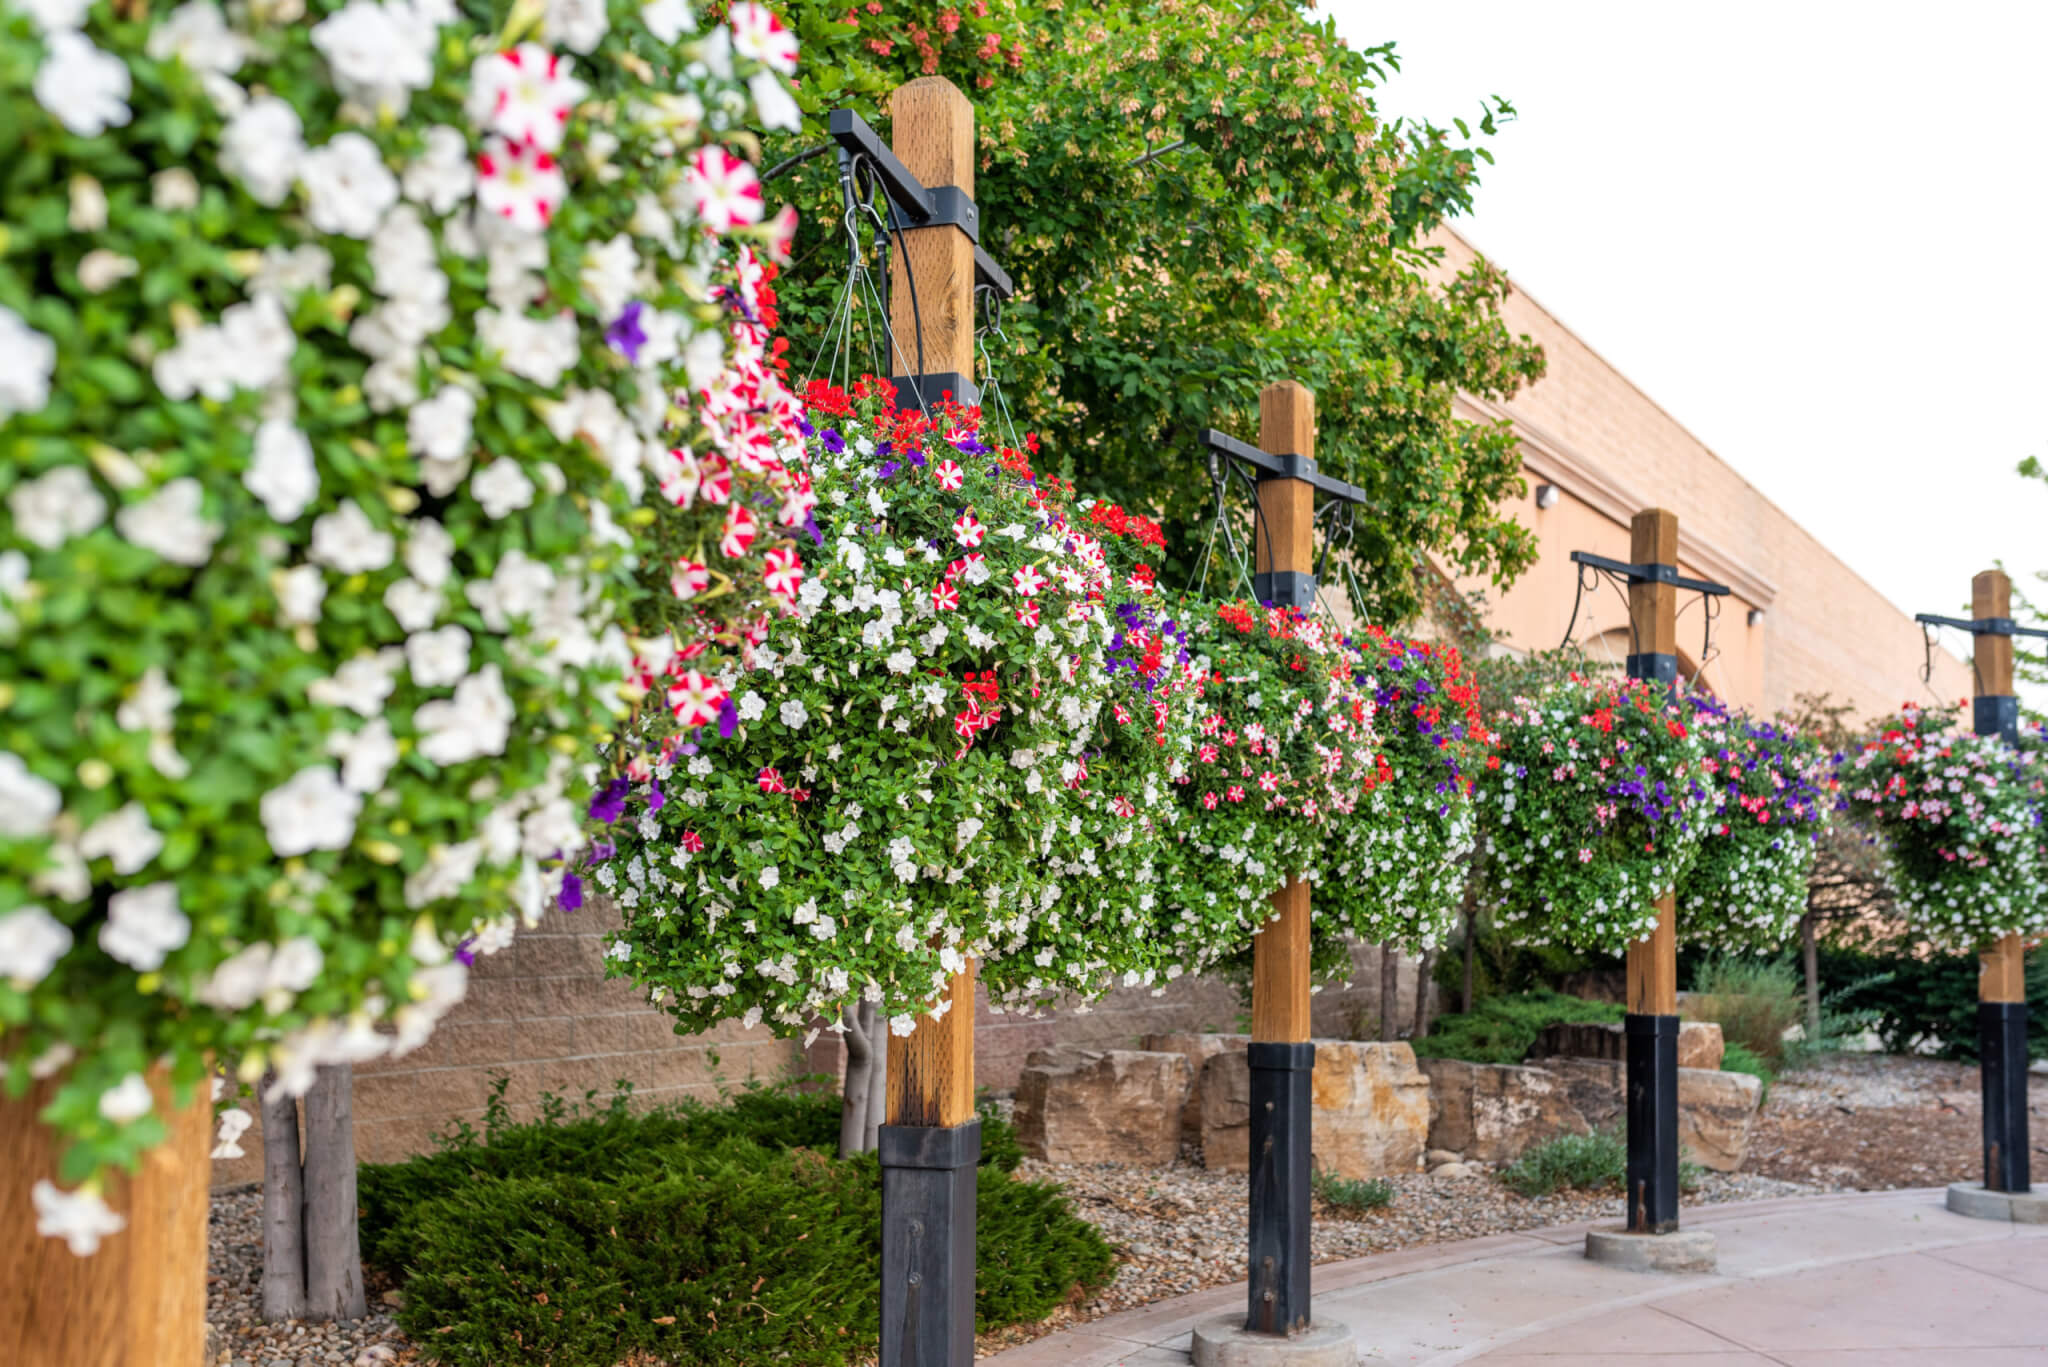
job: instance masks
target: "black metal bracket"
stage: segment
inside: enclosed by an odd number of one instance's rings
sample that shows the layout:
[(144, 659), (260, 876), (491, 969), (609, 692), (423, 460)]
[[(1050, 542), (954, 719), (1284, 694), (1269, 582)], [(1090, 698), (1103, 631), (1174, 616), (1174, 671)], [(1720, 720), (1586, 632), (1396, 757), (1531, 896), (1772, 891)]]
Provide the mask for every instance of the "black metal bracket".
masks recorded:
[(2048, 638), (2048, 628), (2021, 627), (2010, 617), (1996, 617), (1973, 619), (1962, 619), (1933, 614), (1916, 614), (1915, 620), (1918, 624), (1950, 627), (1968, 632), (1974, 636), (1991, 636)]
[(1316, 575), (1295, 571), (1255, 573), (1253, 577), (1253, 596), (1261, 603), (1288, 607), (1309, 608), (1314, 605), (1318, 582)]
[(1356, 486), (1319, 473), (1314, 459), (1295, 453), (1278, 454), (1268, 453), (1214, 429), (1204, 429), (1199, 439), (1204, 448), (1256, 470), (1258, 479), (1299, 479), (1332, 499), (1351, 504), (1367, 504), (1369, 500), (1365, 491)]
[(835, 109), (829, 114), (828, 133), (844, 156), (859, 157), (870, 167), (904, 228), (957, 227), (973, 242), (977, 282), (994, 290), (1004, 301), (1014, 296), (1014, 282), (981, 247), (979, 211), (973, 199), (957, 186), (926, 187), (909, 171), (867, 123), (853, 110)]
[(981, 389), (973, 380), (957, 372), (943, 372), (919, 376), (892, 376), (896, 406), (903, 410), (928, 409), (937, 405), (949, 391), (954, 402), (971, 407), (981, 403)]
[(1715, 596), (1727, 595), (1732, 591), (1728, 586), (1714, 582), (1679, 575), (1675, 566), (1660, 563), (1640, 564), (1619, 561), (1582, 551), (1573, 551), (1569, 557), (1572, 562), (1622, 576), (1630, 583), (1649, 583), (1668, 584), (1680, 589)]
[(1998, 695), (1978, 695), (1973, 700), (1972, 716), (1974, 733), (1979, 736), (2000, 735), (2011, 741), (2017, 739), (2019, 716), (2018, 699), (2014, 694)]
[(1632, 679), (1645, 680), (1670, 686), (1675, 685), (1678, 675), (1678, 662), (1675, 654), (1656, 652), (1630, 654), (1626, 659), (1626, 676)]

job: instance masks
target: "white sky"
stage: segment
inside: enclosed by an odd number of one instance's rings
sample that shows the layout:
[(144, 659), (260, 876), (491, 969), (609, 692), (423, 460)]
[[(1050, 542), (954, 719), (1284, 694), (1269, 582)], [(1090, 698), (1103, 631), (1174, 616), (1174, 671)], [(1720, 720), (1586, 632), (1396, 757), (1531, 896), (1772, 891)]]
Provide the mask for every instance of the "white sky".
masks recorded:
[(1708, 7), (1648, 3), (1323, 0), (1354, 46), (1395, 41), (1404, 67), (1378, 94), (1383, 114), (1470, 121), (1482, 95), (1503, 94), (1519, 113), (1490, 144), (1496, 159), (1459, 231), (1741, 473), (1904, 610), (1966, 615), (1970, 576), (2000, 557), (2023, 584), (2048, 564), (2048, 487), (2012, 473), (2023, 455), (2048, 456), (2048, 87), (2048, 5), (2035, 0), (1914, 5), (1731, 1)]

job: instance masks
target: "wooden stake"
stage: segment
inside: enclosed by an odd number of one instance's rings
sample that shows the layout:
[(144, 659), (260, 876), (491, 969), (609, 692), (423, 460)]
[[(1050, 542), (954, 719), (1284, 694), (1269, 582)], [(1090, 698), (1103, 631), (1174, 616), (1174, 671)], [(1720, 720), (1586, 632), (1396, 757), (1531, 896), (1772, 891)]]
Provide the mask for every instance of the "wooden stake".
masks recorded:
[(9, 1367), (200, 1367), (204, 1350), (211, 1107), (204, 1087), (182, 1108), (173, 1105), (167, 1070), (159, 1065), (148, 1074), (155, 1105), (169, 1129), (165, 1143), (144, 1156), (139, 1174), (113, 1176), (105, 1183), (106, 1202), (128, 1222), (90, 1257), (74, 1256), (63, 1240), (39, 1236), (31, 1192), (37, 1179), (55, 1180), (61, 1146), (36, 1116), (60, 1086), (55, 1079), (36, 1084), (19, 1100), (0, 1099), (0, 1360)]
[[(1629, 947), (1627, 958), (1627, 996), (1629, 1012), (1651, 1015), (1676, 1015), (1677, 1007), (1675, 944), (1675, 897), (1668, 893), (1658, 901), (1659, 924), (1647, 938)], [(1676, 651), (1676, 588), (1671, 584), (1631, 583), (1629, 594), (1633, 653), (1671, 655)], [(1632, 521), (1631, 561), (1637, 564), (1677, 565), (1678, 561), (1678, 524), (1676, 514), (1661, 508), (1640, 511)]]
[[(2008, 935), (1984, 949), (1980, 956), (1980, 1001), (2016, 1003), (2025, 1001), (2023, 945), (2019, 935)], [(2014, 693), (2014, 637), (1985, 634), (1973, 638), (1975, 691), (1978, 696), (2000, 696)], [(1972, 618), (2006, 618), (2011, 616), (2011, 587), (2009, 577), (1999, 569), (1978, 573), (1972, 580)]]
[[(1310, 886), (1297, 878), (1273, 893), (1273, 916), (1254, 938), (1252, 1037), (1256, 1041), (1290, 1043), (1310, 1040)], [(1261, 480), (1258, 487), (1259, 523), (1255, 536), (1255, 568), (1260, 573), (1311, 572), (1313, 568), (1313, 487), (1302, 480)], [(1313, 394), (1298, 383), (1284, 381), (1268, 386), (1260, 396), (1260, 448), (1274, 454), (1315, 455), (1315, 422)]]
[[(975, 342), (973, 241), (958, 227), (949, 226), (907, 230), (890, 255), (890, 322), (898, 352), (888, 360), (894, 375), (951, 373), (973, 379)], [(925, 187), (958, 186), (971, 198), (975, 186), (974, 108), (965, 95), (947, 79), (927, 76), (898, 88), (891, 99), (892, 149), (903, 164)]]

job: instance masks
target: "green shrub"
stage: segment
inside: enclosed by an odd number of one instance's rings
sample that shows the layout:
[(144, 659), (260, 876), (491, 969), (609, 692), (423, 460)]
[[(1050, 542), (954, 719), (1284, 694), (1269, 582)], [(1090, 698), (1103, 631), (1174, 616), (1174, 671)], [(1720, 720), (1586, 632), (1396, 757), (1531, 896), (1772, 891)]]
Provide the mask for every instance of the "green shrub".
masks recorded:
[[(880, 1186), (874, 1156), (836, 1161), (839, 1098), (778, 1087), (748, 1087), (716, 1107), (694, 1104), (634, 1111), (624, 1084), (610, 1099), (569, 1103), (549, 1096), (538, 1121), (512, 1125), (499, 1081), (480, 1130), (461, 1124), (442, 1137), (440, 1150), (397, 1165), (366, 1165), (359, 1178), (365, 1256), (405, 1282), (404, 1328), (442, 1362), (609, 1367), (631, 1352), (648, 1351), (678, 1365), (745, 1363), (842, 1364), (873, 1351), (879, 1270)], [(1076, 1216), (1056, 1186), (1000, 1178), (1020, 1157), (1011, 1126), (985, 1111), (983, 1166), (977, 1201), (977, 1315), (984, 1328), (1041, 1319), (1073, 1293), (1108, 1281), (1116, 1260), (1096, 1230)]]
[(1761, 1085), (1759, 1104), (1767, 1098), (1769, 1089), (1776, 1076), (1776, 1072), (1771, 1065), (1747, 1046), (1739, 1042), (1727, 1042), (1725, 1046), (1721, 1066), (1722, 1071), (1747, 1074), (1757, 1077)]
[[(1918, 955), (1910, 944), (1891, 940), (1857, 948), (1823, 947), (1820, 953), (1821, 986), (1842, 1009), (1869, 1014), (1868, 1027), (1877, 1032), (1887, 1052), (1902, 1053), (1933, 1045), (1940, 1057), (1970, 1061), (1979, 1058), (1977, 1014), (1978, 963), (1974, 955)], [(2048, 955), (2029, 954), (2026, 963), (2027, 996), (2036, 1002), (2048, 997)], [(2028, 1022), (2028, 1051), (2033, 1058), (2048, 1058), (2048, 1012), (2033, 1011)]]
[(1546, 990), (1482, 999), (1470, 1013), (1452, 1013), (1438, 1018), (1430, 1034), (1412, 1042), (1418, 1056), (1451, 1058), (1480, 1063), (1504, 1064), (1521, 1062), (1545, 1025), (1569, 1022), (1621, 1022), (1626, 1010), (1621, 1004), (1590, 1001)]
[(1805, 1018), (1802, 976), (1790, 959), (1731, 954), (1710, 956), (1701, 964), (1683, 1008), (1686, 1018), (1719, 1023), (1725, 1044), (1740, 1045), (1775, 1068), (1784, 1064), (1786, 1055), (1785, 1031)]
[[(1586, 1135), (1564, 1135), (1530, 1147), (1518, 1161), (1500, 1172), (1501, 1180), (1524, 1197), (1545, 1197), (1563, 1188), (1591, 1191), (1622, 1190), (1626, 1175), (1626, 1146), (1623, 1137), (1615, 1131), (1596, 1131)], [(1697, 1185), (1700, 1169), (1695, 1163), (1680, 1162), (1680, 1190), (1689, 1192)]]
[(1311, 1174), (1314, 1195), (1328, 1205), (1342, 1211), (1357, 1213), (1384, 1208), (1392, 1203), (1396, 1194), (1395, 1188), (1385, 1179), (1346, 1179), (1318, 1167)]

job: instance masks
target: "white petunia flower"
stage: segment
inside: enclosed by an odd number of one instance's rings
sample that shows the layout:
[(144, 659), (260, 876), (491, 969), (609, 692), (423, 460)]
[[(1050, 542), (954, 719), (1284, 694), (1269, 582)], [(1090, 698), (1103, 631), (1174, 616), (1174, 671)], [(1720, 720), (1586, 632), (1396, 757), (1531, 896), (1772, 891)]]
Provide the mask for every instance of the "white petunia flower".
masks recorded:
[(313, 681), (308, 688), (309, 699), (317, 704), (347, 708), (365, 717), (377, 717), (394, 688), (396, 670), (405, 657), (399, 647), (387, 647), (380, 651), (362, 653), (341, 665), (332, 677)]
[(534, 560), (519, 549), (513, 548), (502, 555), (489, 581), (472, 581), (464, 586), (465, 597), (476, 607), (490, 630), (501, 633), (510, 630), (512, 620), (531, 617), (545, 604), (555, 585), (555, 574), (546, 563)]
[(129, 1123), (146, 1115), (153, 1109), (154, 1099), (146, 1082), (139, 1073), (131, 1072), (112, 1088), (101, 1094), (96, 1107), (102, 1117), (117, 1125)]
[(156, 732), (168, 732), (173, 725), (175, 710), (181, 700), (180, 691), (170, 685), (162, 668), (154, 665), (148, 668), (128, 699), (119, 705), (116, 712), (116, 724), (124, 730)]
[(780, 721), (792, 730), (799, 730), (809, 721), (809, 714), (802, 700), (790, 700), (781, 704), (778, 713)]
[(80, 836), (77, 846), (79, 853), (86, 859), (105, 857), (110, 860), (116, 873), (125, 876), (137, 873), (158, 855), (164, 844), (163, 838), (151, 825), (146, 811), (139, 802), (131, 801), (116, 811), (99, 819)]
[(298, 178), (306, 152), (300, 118), (290, 103), (274, 95), (260, 95), (232, 117), (221, 135), (220, 167), (258, 202), (270, 208), (281, 204)]
[(376, 527), (356, 501), (343, 501), (339, 508), (316, 519), (313, 525), (309, 558), (342, 574), (375, 572), (391, 565), (396, 551), (395, 539), (391, 534)]
[(443, 602), (443, 593), (410, 577), (393, 582), (383, 596), (383, 604), (406, 632), (419, 632), (431, 627), (438, 618)]
[(251, 463), (242, 478), (243, 485), (262, 502), (272, 518), (281, 523), (295, 522), (319, 491), (319, 477), (312, 448), (306, 436), (292, 422), (274, 418), (262, 422), (255, 433)]
[(81, 258), (77, 268), (77, 278), (81, 286), (90, 293), (99, 294), (138, 274), (141, 266), (134, 259), (106, 249), (94, 249)]
[(293, 248), (274, 244), (265, 249), (256, 272), (249, 278), (248, 289), (252, 295), (294, 296), (308, 290), (324, 292), (329, 288), (332, 268), (332, 256), (318, 244), (302, 244)]
[(55, 32), (81, 28), (90, 6), (90, 0), (10, 0), (10, 7), (19, 9), (28, 16), (40, 31), (46, 35)]
[(609, 321), (619, 316), (633, 297), (641, 263), (628, 235), (621, 232), (604, 244), (585, 248), (578, 279), (586, 298), (599, 318)]
[(194, 993), (196, 1001), (224, 1012), (236, 1012), (246, 1008), (262, 996), (269, 980), (272, 951), (270, 944), (259, 942), (248, 946), (218, 964), (206, 982), (198, 986)]
[(190, 0), (155, 23), (144, 48), (150, 58), (160, 62), (176, 58), (195, 74), (228, 76), (237, 71), (247, 56), (247, 41), (230, 28), (214, 0)]
[(190, 934), (190, 922), (180, 911), (177, 885), (168, 881), (116, 892), (109, 898), (107, 919), (102, 925), (97, 936), (99, 945), (108, 955), (141, 972), (153, 972), (160, 969), (168, 953), (186, 944)]
[(81, 1188), (72, 1192), (64, 1192), (46, 1179), (37, 1179), (31, 1191), (37, 1218), (37, 1232), (40, 1237), (64, 1239), (74, 1256), (88, 1257), (96, 1253), (103, 1238), (118, 1232), (126, 1226), (125, 1218), (111, 1210), (96, 1190)]
[(66, 29), (45, 35), (48, 54), (34, 76), (33, 89), (38, 102), (72, 133), (81, 137), (96, 137), (110, 127), (126, 126), (132, 116), (127, 101), (131, 88), (129, 69), (121, 60), (100, 50), (78, 31)]
[(439, 588), (446, 583), (452, 570), (453, 538), (440, 522), (428, 518), (406, 524), (406, 540), (403, 556), (405, 567), (413, 577), (429, 587)]
[(247, 1155), (239, 1142), (241, 1135), (248, 1130), (253, 1123), (252, 1117), (245, 1111), (239, 1108), (230, 1108), (219, 1115), (216, 1143), (209, 1156), (214, 1160), (241, 1158)]
[(428, 399), (413, 406), (408, 414), (407, 435), (410, 450), (421, 462), (424, 482), (435, 497), (445, 497), (457, 488), (470, 469), (469, 451), (476, 400), (469, 391), (458, 386), (447, 386)]
[(444, 767), (503, 752), (515, 713), (498, 666), (493, 662), (457, 685), (453, 699), (436, 699), (416, 708), (412, 721), (421, 735), (417, 752), (431, 762)]
[(282, 785), (267, 792), (259, 802), (259, 814), (272, 850), (281, 857), (290, 857), (318, 849), (335, 850), (345, 848), (353, 836), (363, 797), (343, 786), (333, 769), (325, 766), (307, 766)]
[(549, 389), (559, 384), (564, 373), (575, 366), (583, 353), (574, 315), (565, 312), (546, 320), (531, 318), (522, 313), (509, 313), (486, 307), (475, 314), (476, 337), (485, 351), (495, 355), (508, 372)]
[(354, 0), (313, 27), (309, 39), (326, 60), (341, 95), (374, 112), (401, 116), (407, 111), (411, 91), (427, 89), (433, 82), (433, 57), (437, 36), (434, 25), (411, 5), (403, 3), (379, 4), (372, 0)]
[(399, 759), (399, 751), (388, 722), (381, 716), (372, 719), (355, 733), (336, 732), (328, 738), (327, 751), (342, 761), (341, 780), (344, 787), (353, 792), (370, 795), (380, 791), (389, 772)]
[(605, 0), (546, 0), (542, 32), (543, 41), (586, 56), (594, 50), (609, 28)]
[(130, 541), (174, 563), (194, 567), (206, 564), (223, 527), (202, 515), (203, 491), (197, 480), (188, 476), (172, 480), (143, 502), (122, 508), (115, 516), (116, 528)]
[(320, 621), (326, 590), (325, 579), (319, 567), (312, 565), (300, 565), (288, 570), (274, 571), (270, 581), (278, 603), (278, 621), (285, 626), (314, 625)]
[(798, 131), (802, 125), (802, 111), (796, 100), (776, 75), (769, 71), (756, 71), (748, 80), (748, 89), (757, 110), (760, 126), (770, 130)]
[(500, 520), (514, 511), (532, 506), (535, 487), (515, 460), (508, 458), (495, 459), (470, 480), (470, 493), (491, 519)]
[(696, 31), (697, 25), (695, 16), (686, 0), (654, 0), (641, 8), (640, 18), (657, 40), (664, 44), (674, 44), (684, 33)]
[(47, 977), (74, 942), (71, 931), (39, 905), (27, 905), (0, 916), (0, 980), (5, 980), (16, 992), (26, 992)]
[(405, 198), (439, 215), (449, 214), (472, 193), (476, 185), (475, 167), (467, 141), (460, 131), (447, 125), (434, 125), (424, 135), (425, 147), (421, 155), (404, 169), (401, 178), (401, 187)]
[(415, 684), (424, 688), (436, 688), (455, 685), (467, 672), (471, 639), (467, 630), (459, 625), (452, 624), (438, 630), (416, 632), (408, 637), (404, 646), (411, 675)]
[(301, 161), (299, 178), (308, 195), (307, 217), (318, 231), (366, 240), (399, 197), (398, 182), (385, 165), (377, 145), (360, 132), (348, 131), (337, 134), (327, 143), (308, 152)]
[[(22, 481), (7, 496), (17, 535), (46, 550), (55, 550), (71, 537), (83, 535), (97, 528), (106, 516), (106, 503), (89, 474), (81, 466), (58, 466), (34, 479)], [(5, 417), (6, 379), (0, 376), (0, 417)], [(0, 364), (5, 362), (6, 338), (0, 335)], [(8, 315), (0, 309), (0, 334), (4, 332)]]

